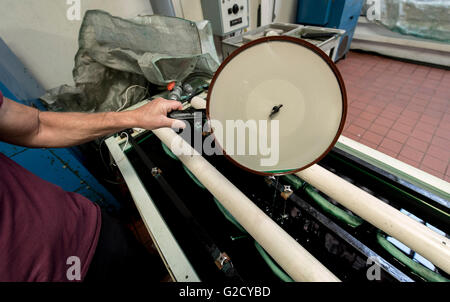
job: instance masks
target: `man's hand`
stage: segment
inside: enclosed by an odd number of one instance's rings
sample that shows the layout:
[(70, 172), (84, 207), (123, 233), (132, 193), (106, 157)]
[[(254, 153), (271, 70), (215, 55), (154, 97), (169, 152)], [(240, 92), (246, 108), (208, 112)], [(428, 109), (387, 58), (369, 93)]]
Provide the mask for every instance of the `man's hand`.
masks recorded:
[(70, 112), (66, 113), (48, 112), (41, 112), (36, 109), (5, 98), (3, 104), (0, 108), (0, 141), (6, 142), (27, 147), (68, 147), (78, 145), (102, 136), (117, 132), (129, 128), (142, 128), (151, 130), (163, 127), (185, 128), (185, 124), (181, 121), (168, 118), (167, 114), (174, 110), (182, 109), (181, 103), (174, 101), (170, 101), (159, 98), (133, 111), (93, 113), (80, 113)]
[(174, 101), (166, 100), (162, 98), (158, 98), (141, 107), (132, 111), (136, 116), (137, 127), (150, 130), (165, 127), (177, 128), (182, 129), (186, 126), (183, 122), (179, 120), (173, 119), (167, 117), (168, 113), (174, 110), (182, 110), (182, 105), (179, 101)]

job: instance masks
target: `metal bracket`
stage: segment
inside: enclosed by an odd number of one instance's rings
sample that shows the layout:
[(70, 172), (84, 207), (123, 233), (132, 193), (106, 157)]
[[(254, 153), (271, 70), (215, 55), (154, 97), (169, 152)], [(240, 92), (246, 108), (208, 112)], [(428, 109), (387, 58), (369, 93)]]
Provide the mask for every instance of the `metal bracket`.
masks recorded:
[(223, 251), (215, 261), (217, 267), (221, 270), (226, 263), (230, 263), (231, 267), (232, 265), (231, 260), (228, 255), (224, 252)]
[(292, 190), (290, 185), (284, 185), (284, 189), (282, 193), (281, 191), (281, 197), (286, 200), (293, 194), (293, 190)]
[(161, 169), (160, 169), (157, 167), (153, 167), (151, 170), (152, 175), (155, 177), (161, 174), (162, 173)]

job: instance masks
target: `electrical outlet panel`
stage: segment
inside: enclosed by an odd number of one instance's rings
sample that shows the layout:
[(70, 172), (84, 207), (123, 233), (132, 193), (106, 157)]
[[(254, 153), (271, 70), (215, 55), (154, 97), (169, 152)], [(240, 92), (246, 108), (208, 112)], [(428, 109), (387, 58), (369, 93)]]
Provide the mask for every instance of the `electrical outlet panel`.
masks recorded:
[(223, 36), (248, 27), (249, 25), (249, 21), (248, 14), (249, 16), (248, 0), (203, 0), (201, 1), (204, 18), (205, 19), (210, 21), (215, 35)]

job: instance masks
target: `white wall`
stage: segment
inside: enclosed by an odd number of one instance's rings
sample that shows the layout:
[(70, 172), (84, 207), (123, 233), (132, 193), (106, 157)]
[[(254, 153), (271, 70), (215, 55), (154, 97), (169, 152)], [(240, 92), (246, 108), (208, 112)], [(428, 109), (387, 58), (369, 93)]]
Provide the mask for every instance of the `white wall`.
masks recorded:
[(193, 21), (200, 21), (204, 19), (200, 0), (179, 0), (180, 3), (182, 8), (183, 17), (186, 19)]
[(257, 28), (257, 24), (258, 6), (261, 4), (261, 0), (249, 0), (249, 26), (248, 30), (253, 30)]
[[(273, 22), (290, 23), (295, 23), (296, 21), (298, 0), (260, 0), (263, 6), (262, 11), (262, 26)], [(273, 12), (274, 11), (276, 17), (272, 22)], [(273, 6), (275, 5), (275, 11)], [(257, 1), (255, 0), (249, 0), (252, 1)]]
[(291, 23), (296, 23), (297, 9), (298, 0), (276, 0), (275, 9), (275, 11), (276, 17), (274, 21), (276, 22)]
[[(66, 16), (69, 6), (65, 0), (2, 0), (0, 4), (0, 36), (31, 72), (46, 90), (64, 84), (73, 84), (72, 73), (75, 55), (78, 48), (78, 33), (81, 21), (69, 21)], [(152, 14), (149, 0), (80, 0), (82, 17), (85, 11), (91, 9), (102, 9), (114, 15), (128, 18), (141, 14)]]
[[(0, 36), (31, 72), (46, 90), (64, 84), (73, 85), (72, 72), (75, 54), (78, 48), (78, 33), (81, 21), (69, 21), (66, 17), (68, 7), (67, 0), (1, 0), (0, 15)], [(83, 17), (85, 11), (91, 9), (101, 9), (107, 11), (113, 15), (129, 18), (141, 14), (153, 14), (149, 0), (80, 0)], [(282, 22), (295, 23), (297, 0), (276, 0), (276, 22)], [(174, 0), (181, 9), (181, 17), (195, 21), (203, 19), (200, 0)], [(249, 0), (250, 8), (250, 29), (254, 29), (256, 25), (256, 18), (257, 8), (261, 0)]]

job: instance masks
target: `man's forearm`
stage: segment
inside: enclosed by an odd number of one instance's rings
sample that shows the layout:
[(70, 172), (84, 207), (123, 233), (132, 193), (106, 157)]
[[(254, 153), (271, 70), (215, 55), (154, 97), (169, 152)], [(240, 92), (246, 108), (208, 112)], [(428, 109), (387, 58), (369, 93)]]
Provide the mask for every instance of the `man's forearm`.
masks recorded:
[(34, 108), (20, 104), (6, 98), (0, 109), (0, 140), (17, 145), (28, 147), (68, 147), (78, 145), (87, 142), (96, 138), (117, 132), (127, 128), (142, 128), (151, 130), (162, 127), (184, 128), (185, 124), (179, 121), (168, 118), (167, 114), (173, 110), (182, 110), (181, 102), (165, 100), (158, 98), (132, 111), (99, 113), (71, 113), (41, 112)]
[(134, 110), (127, 112), (86, 113), (66, 113), (44, 112), (39, 112), (39, 126), (37, 134), (29, 140), (30, 147), (66, 147), (78, 145), (92, 140), (96, 138), (120, 131), (124, 129), (138, 126), (138, 122)]

